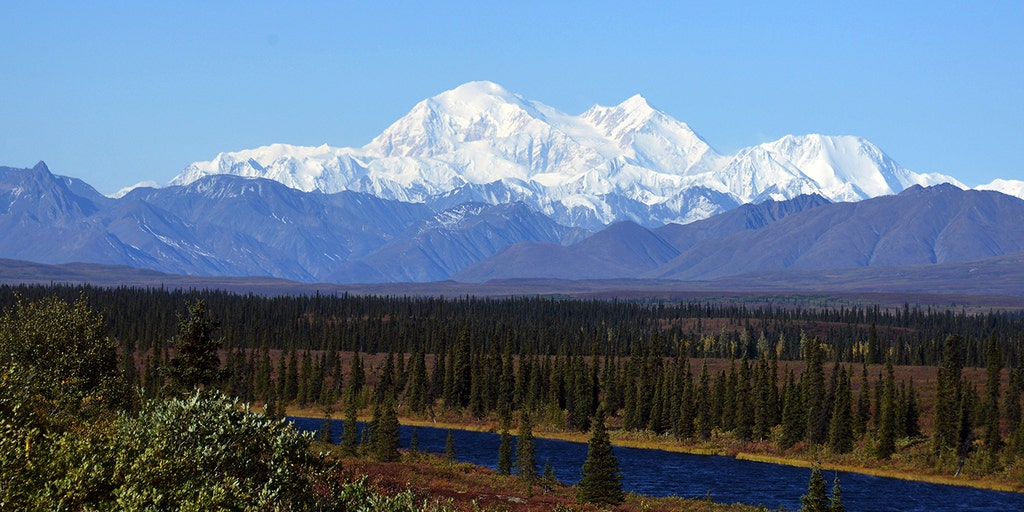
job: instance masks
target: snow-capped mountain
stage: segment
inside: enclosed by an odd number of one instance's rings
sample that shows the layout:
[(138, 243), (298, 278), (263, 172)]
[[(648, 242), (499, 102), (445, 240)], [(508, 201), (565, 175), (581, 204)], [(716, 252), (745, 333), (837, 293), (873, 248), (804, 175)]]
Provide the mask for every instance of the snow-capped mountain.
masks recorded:
[(945, 175), (914, 173), (902, 167), (871, 143), (859, 137), (811, 135), (791, 136), (742, 150), (733, 156), (722, 156), (685, 124), (651, 107), (639, 94), (614, 107), (595, 106), (575, 117), (538, 102), (527, 100), (491, 82), (471, 82), (418, 103), (409, 113), (361, 148), (303, 147), (278, 144), (250, 150), (219, 154), (211, 161), (191, 163), (171, 184), (184, 185), (211, 174), (230, 174), (271, 179), (304, 191), (358, 191), (387, 199), (431, 203), (452, 197), (495, 204), (520, 201), (566, 225), (595, 229), (616, 221), (629, 220), (646, 226), (695, 221), (744, 203), (793, 198), (801, 194), (819, 194), (833, 201), (852, 201), (897, 193), (910, 186), (959, 182)]
[(987, 184), (976, 187), (977, 190), (991, 190), (1000, 192), (1009, 195), (1024, 199), (1024, 181), (1018, 180), (1013, 180), (997, 179)]

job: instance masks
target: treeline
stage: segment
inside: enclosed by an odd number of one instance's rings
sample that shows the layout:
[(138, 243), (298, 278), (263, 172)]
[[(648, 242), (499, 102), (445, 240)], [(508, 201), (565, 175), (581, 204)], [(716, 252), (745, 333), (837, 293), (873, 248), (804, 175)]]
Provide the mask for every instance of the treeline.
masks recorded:
[(741, 305), (697, 302), (641, 304), (633, 302), (526, 297), (514, 298), (430, 298), (323, 295), (265, 297), (216, 291), (187, 291), (146, 288), (107, 288), (63, 286), (4, 286), (0, 286), (0, 306), (10, 306), (19, 296), (31, 301), (54, 295), (70, 301), (83, 295), (103, 313), (113, 337), (134, 351), (147, 352), (164, 344), (176, 331), (178, 314), (186, 301), (204, 300), (213, 317), (220, 319), (225, 348), (364, 352), (369, 353), (444, 353), (464, 330), (483, 353), (495, 354), (510, 344), (514, 353), (536, 355), (589, 354), (595, 344), (602, 355), (620, 357), (647, 351), (656, 335), (670, 341), (663, 344), (665, 357), (756, 359), (762, 351), (775, 350), (780, 360), (803, 359), (802, 338), (817, 338), (828, 346), (830, 360), (882, 364), (890, 354), (895, 365), (937, 365), (941, 359), (944, 339), (953, 332), (964, 338), (964, 365), (972, 368), (986, 365), (987, 340), (994, 335), (1005, 364), (1014, 368), (1024, 361), (1024, 317), (1021, 312), (992, 311), (984, 314), (906, 306), (902, 308), (856, 307), (829, 309), (786, 307), (748, 307)]
[[(839, 454), (862, 448), (880, 459), (929, 438), (928, 461), (958, 469), (969, 461), (980, 474), (1019, 466), (1024, 457), (1022, 342), (1021, 315), (1004, 311), (978, 315), (913, 309), (787, 310), (700, 303), (650, 304), (534, 298), (460, 299), (334, 296), (268, 297), (211, 292), (57, 287), (0, 288), (0, 297), (7, 304), (49, 294), (84, 299), (102, 312), (113, 336), (121, 343), (122, 366), (130, 384), (155, 397), (165, 393), (184, 339), (200, 339), (222, 348), (223, 359), (187, 365), (208, 367), (210, 383), (245, 401), (261, 403), (274, 416), (284, 415), (285, 405), (320, 406), (326, 416), (343, 409), (345, 417), (354, 419), (358, 410), (394, 408), (408, 415), (488, 418), (507, 425), (518, 410), (550, 428), (586, 431), (599, 409), (625, 431), (647, 431), (681, 440), (730, 438), (745, 442), (771, 441), (784, 450), (801, 443)], [(896, 380), (894, 367), (915, 357), (932, 362), (938, 374), (934, 400), (924, 404), (913, 379)], [(986, 366), (988, 378), (982, 388), (964, 376), (967, 366)], [(728, 362), (714, 371), (708, 360)], [(202, 315), (191, 310), (202, 304)]]
[[(957, 334), (945, 338), (934, 402), (922, 403), (921, 392), (911, 377), (897, 381), (891, 356), (883, 366), (830, 360), (829, 345), (802, 336), (803, 361), (782, 366), (775, 350), (762, 351), (756, 359), (732, 359), (726, 368), (712, 371), (707, 361), (682, 356), (666, 357), (668, 340), (656, 334), (648, 348), (623, 357), (601, 355), (597, 347), (587, 356), (561, 352), (555, 355), (516, 354), (510, 342), (500, 351), (490, 354), (472, 342), (467, 330), (462, 332), (451, 347), (434, 356), (415, 349), (410, 355), (392, 352), (371, 358), (365, 354), (285, 350), (275, 361), (269, 350), (233, 349), (227, 359), (231, 377), (222, 383), (227, 392), (248, 400), (266, 403), (272, 414), (283, 415), (286, 404), (335, 412), (341, 406), (354, 417), (356, 410), (388, 403), (413, 418), (452, 415), (508, 423), (517, 411), (526, 411), (548, 428), (586, 432), (600, 409), (608, 412), (625, 431), (645, 431), (683, 441), (727, 437), (744, 442), (771, 442), (783, 451), (796, 445), (819, 446), (838, 456), (859, 448), (880, 460), (895, 454), (900, 439), (906, 446), (931, 437), (930, 460), (947, 467), (962, 465), (971, 455), (984, 454), (985, 462), (973, 470), (985, 473), (1024, 460), (1024, 424), (1021, 411), (1024, 392), (1024, 369), (1010, 368), (1008, 386), (1003, 386), (1004, 363), (994, 336), (987, 339), (987, 380), (982, 388), (964, 376), (964, 339)], [(148, 360), (143, 382), (158, 387), (161, 377), (155, 372), (166, 354)], [(679, 346), (674, 353), (685, 354), (688, 349)], [(933, 426), (932, 432), (924, 433), (923, 425)]]

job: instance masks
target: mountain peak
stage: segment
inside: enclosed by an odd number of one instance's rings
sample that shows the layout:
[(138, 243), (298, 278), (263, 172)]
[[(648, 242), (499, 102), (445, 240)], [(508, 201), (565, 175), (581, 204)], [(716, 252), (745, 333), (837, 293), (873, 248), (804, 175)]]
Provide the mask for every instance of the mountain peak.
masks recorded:
[(381, 198), (428, 203), (464, 187), (473, 187), (475, 199), (494, 204), (517, 199), (565, 224), (591, 229), (629, 218), (648, 226), (688, 219), (702, 218), (728, 204), (787, 198), (814, 192), (834, 201), (851, 201), (896, 193), (913, 184), (926, 185), (949, 179), (938, 175), (921, 175), (902, 168), (873, 144), (857, 136), (793, 135), (727, 156), (720, 155), (685, 123), (651, 107), (644, 95), (636, 94), (613, 106), (596, 105), (580, 115), (570, 115), (520, 96), (491, 81), (473, 81), (421, 101), (363, 148), (304, 148), (280, 145), (218, 155), (213, 161), (195, 163), (171, 183), (184, 184), (209, 174), (226, 173), (273, 179), (295, 188), (331, 193), (346, 190), (368, 193)]
[(635, 94), (618, 105), (618, 108), (624, 110), (633, 111), (654, 112), (655, 110), (650, 105), (645, 97), (640, 94)]
[(530, 102), (507, 90), (497, 83), (486, 81), (476, 81), (463, 84), (455, 88), (441, 93), (427, 100), (426, 104), (437, 110), (443, 110), (450, 114), (471, 117), (478, 114), (491, 111), (495, 108), (505, 105), (528, 106)]

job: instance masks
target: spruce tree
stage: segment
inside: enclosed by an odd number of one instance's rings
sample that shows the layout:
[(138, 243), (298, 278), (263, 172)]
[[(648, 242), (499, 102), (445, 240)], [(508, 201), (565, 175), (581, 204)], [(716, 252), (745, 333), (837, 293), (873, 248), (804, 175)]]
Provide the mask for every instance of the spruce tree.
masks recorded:
[(445, 446), (445, 459), (450, 462), (454, 462), (456, 460), (457, 456), (455, 445), (454, 434), (453, 430), (449, 428), (447, 430)]
[(789, 448), (798, 442), (803, 438), (805, 423), (805, 416), (801, 396), (800, 389), (794, 381), (794, 373), (792, 369), (788, 373), (783, 393), (784, 404), (782, 416), (782, 424), (781, 436), (779, 440), (780, 448), (785, 449)]
[(541, 477), (541, 484), (547, 491), (553, 488), (557, 481), (553, 467), (551, 464), (550, 459), (546, 459)]
[(196, 388), (207, 388), (221, 381), (228, 374), (221, 367), (218, 351), (222, 344), (221, 340), (213, 340), (213, 334), (219, 327), (218, 323), (208, 318), (204, 300), (198, 300), (190, 304), (186, 304), (187, 315), (178, 314), (179, 334), (172, 340), (174, 355), (170, 360), (166, 372), (175, 391), (187, 393)]
[(1021, 396), (1024, 385), (1024, 376), (1021, 368), (1017, 368), (1010, 371), (1003, 409), (1003, 416), (1010, 429), (1010, 435), (1016, 434), (1018, 425), (1022, 424)]
[(582, 478), (578, 485), (578, 492), (577, 496), (579, 501), (609, 506), (614, 506), (623, 502), (624, 496), (621, 486), (618, 462), (612, 450), (608, 434), (604, 424), (604, 413), (600, 410), (592, 422), (592, 434), (588, 444), (588, 456), (582, 467)]
[(413, 353), (410, 363), (407, 398), (411, 411), (416, 414), (421, 414), (426, 410), (429, 391), (428, 386), (427, 373), (424, 353), (418, 350)]
[(937, 456), (945, 449), (956, 449), (958, 444), (958, 430), (962, 397), (961, 377), (963, 366), (963, 338), (958, 335), (950, 335), (945, 339), (942, 358), (938, 372), (935, 404), (933, 448)]
[(842, 501), (842, 494), (838, 474), (836, 474), (834, 478), (832, 493), (830, 500), (829, 512), (845, 512), (846, 510), (845, 506)]
[(357, 401), (351, 389), (345, 401), (345, 415), (343, 424), (342, 439), (340, 445), (343, 454), (350, 456), (356, 456), (359, 440), (359, 432), (357, 416)]
[(330, 409), (325, 409), (324, 414), (324, 418), (320, 428), (317, 433), (317, 441), (327, 444), (333, 444), (333, 424)]
[(807, 493), (801, 497), (801, 505), (800, 512), (830, 512), (830, 502), (826, 490), (826, 484), (820, 467), (816, 466), (812, 468)]
[(875, 454), (878, 458), (885, 459), (890, 457), (895, 451), (895, 441), (897, 425), (897, 404), (896, 389), (892, 361), (892, 357), (888, 357), (886, 364), (884, 378), (881, 384), (882, 389), (881, 410), (879, 414), (876, 432)]
[(859, 437), (866, 433), (871, 416), (871, 391), (868, 376), (868, 369), (866, 363), (862, 367), (860, 382), (860, 387), (857, 400), (855, 420), (853, 424), (855, 435)]
[(806, 344), (805, 355), (805, 368), (800, 380), (806, 423), (806, 438), (812, 444), (822, 444), (828, 441), (828, 425), (832, 409), (826, 407), (826, 390), (823, 366), (823, 355), (819, 345), (819, 341), (815, 338)]
[(713, 427), (710, 391), (710, 377), (706, 358), (703, 362), (701, 372), (698, 378), (698, 383), (695, 392), (696, 398), (694, 418), (694, 428), (698, 436), (701, 440), (705, 440), (709, 438)]
[(374, 404), (374, 415), (371, 436), (374, 458), (382, 462), (394, 462), (400, 460), (400, 455), (398, 451), (399, 441), (399, 430), (400, 426), (392, 399), (388, 399), (382, 404)]
[(852, 399), (849, 378), (843, 366), (838, 364), (839, 370), (834, 399), (829, 435), (829, 449), (834, 453), (839, 454), (846, 453), (852, 450), (854, 440), (853, 436), (851, 403)]
[(908, 437), (916, 437), (921, 435), (919, 423), (920, 409), (918, 402), (917, 394), (914, 385), (913, 379), (910, 379), (907, 391), (907, 402), (905, 422), (905, 426), (904, 431)]
[(511, 474), (512, 466), (512, 446), (511, 439), (512, 437), (506, 428), (503, 428), (502, 432), (501, 432), (497, 467), (499, 474), (507, 475)]
[(526, 411), (522, 411), (520, 417), (519, 434), (517, 439), (516, 454), (516, 465), (519, 475), (530, 484), (536, 479), (537, 475), (535, 444), (532, 432), (532, 426), (530, 416)]
[(296, 350), (290, 350), (284, 375), (284, 384), (283, 393), (281, 397), (281, 401), (282, 405), (295, 401), (298, 397), (299, 379), (298, 375), (299, 371), (298, 369), (299, 365), (296, 353)]
[(1001, 355), (993, 333), (988, 342), (987, 361), (986, 399), (984, 406), (985, 438), (985, 446), (990, 458), (990, 462), (994, 466), (997, 460), (997, 454), (1002, 444), (1000, 428), (1000, 412), (999, 408), (1000, 382), (1002, 367), (1002, 360)]

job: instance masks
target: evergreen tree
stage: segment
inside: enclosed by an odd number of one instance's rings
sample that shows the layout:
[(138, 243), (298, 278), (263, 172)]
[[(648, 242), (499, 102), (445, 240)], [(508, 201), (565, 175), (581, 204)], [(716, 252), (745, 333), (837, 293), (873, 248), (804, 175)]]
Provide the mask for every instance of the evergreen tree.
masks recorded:
[(829, 450), (838, 454), (846, 453), (852, 450), (854, 440), (853, 436), (851, 403), (852, 399), (849, 378), (843, 366), (837, 363), (839, 370), (834, 398), (832, 415), (830, 423), (829, 442)]
[(904, 432), (907, 437), (917, 437), (921, 435), (921, 431), (919, 425), (920, 407), (912, 378), (909, 382), (907, 392), (907, 401)]
[(945, 449), (958, 449), (958, 430), (962, 397), (961, 379), (963, 366), (963, 338), (958, 335), (950, 335), (945, 339), (942, 358), (938, 371), (934, 419), (935, 426), (934, 431), (933, 446), (937, 456)]
[(696, 390), (695, 416), (694, 427), (697, 434), (701, 440), (705, 440), (710, 437), (713, 426), (711, 405), (710, 388), (710, 377), (706, 358), (703, 362)]
[(845, 512), (846, 510), (845, 506), (842, 501), (842, 494), (838, 474), (835, 474), (832, 491), (832, 495), (830, 498), (830, 503), (829, 512)]
[(500, 441), (497, 468), (499, 473), (505, 475), (511, 474), (512, 466), (512, 437), (508, 432), (507, 428), (503, 428), (500, 437)]
[(359, 439), (359, 432), (357, 414), (358, 409), (357, 405), (357, 401), (353, 393), (350, 388), (349, 394), (345, 401), (345, 415), (343, 424), (342, 439), (340, 445), (342, 451), (345, 455), (352, 456), (356, 455)]
[(974, 435), (974, 422), (977, 400), (977, 393), (974, 387), (968, 384), (965, 378), (961, 385), (962, 392), (959, 413), (959, 420), (957, 425), (956, 442), (955, 446), (957, 455), (959, 459), (957, 473), (958, 475), (973, 447)]
[(400, 455), (398, 451), (399, 441), (399, 430), (400, 426), (395, 409), (393, 401), (389, 399), (382, 404), (375, 404), (371, 436), (374, 458), (382, 462), (394, 462), (400, 460)]
[(870, 327), (866, 353), (865, 356), (865, 365), (870, 364), (879, 364), (881, 360), (881, 350), (879, 344), (877, 332), (877, 327), (875, 323), (872, 323)]
[(394, 353), (389, 351), (379, 372), (379, 376), (374, 391), (374, 401), (379, 403), (395, 397), (395, 366)]
[(779, 444), (781, 449), (787, 449), (802, 440), (806, 422), (800, 389), (795, 382), (794, 371), (790, 369), (784, 388), (784, 405), (782, 417), (782, 429)]
[(187, 316), (178, 315), (179, 333), (172, 341), (174, 354), (166, 371), (173, 387), (180, 392), (188, 392), (197, 388), (207, 388), (219, 382), (226, 376), (227, 372), (222, 370), (218, 352), (222, 344), (221, 340), (212, 339), (213, 334), (219, 327), (218, 323), (208, 318), (205, 301), (198, 300), (190, 304), (186, 304)]
[(853, 427), (854, 432), (857, 437), (863, 436), (867, 431), (868, 423), (871, 417), (871, 391), (869, 382), (867, 365), (863, 364), (860, 381), (860, 388), (857, 399), (855, 419), (853, 423)]
[(454, 434), (453, 430), (449, 428), (447, 431), (445, 445), (445, 459), (450, 462), (454, 462), (456, 460), (457, 456), (455, 445)]
[(557, 483), (557, 479), (552, 465), (551, 464), (550, 459), (546, 459), (545, 462), (543, 472), (541, 478), (541, 482), (543, 487), (548, 490), (552, 489)]
[(350, 396), (357, 396), (361, 393), (365, 383), (366, 376), (362, 358), (357, 350), (353, 355), (350, 363), (349, 382)]
[(895, 441), (897, 425), (897, 403), (895, 382), (892, 361), (892, 357), (888, 357), (886, 364), (884, 378), (881, 384), (882, 389), (881, 410), (879, 414), (878, 425), (876, 431), (875, 454), (878, 458), (885, 459), (891, 456), (895, 451)]
[(815, 466), (812, 469), (809, 481), (807, 493), (801, 497), (802, 508), (798, 509), (802, 512), (830, 512), (830, 502), (826, 490), (826, 484), (820, 467)]
[(530, 415), (526, 411), (522, 411), (520, 415), (519, 435), (517, 439), (516, 454), (516, 464), (519, 475), (530, 484), (536, 479), (537, 473), (535, 443), (532, 432), (532, 427)]
[(1002, 441), (1000, 429), (1000, 410), (999, 406), (1000, 386), (1000, 380), (1002, 368), (1002, 358), (993, 333), (988, 342), (987, 361), (986, 400), (984, 405), (985, 447), (993, 464), (997, 459), (997, 454), (1002, 445)]
[(412, 429), (411, 434), (410, 445), (409, 449), (410, 453), (414, 454), (418, 454), (419, 450), (419, 444), (418, 431), (415, 425)]
[(299, 364), (295, 350), (290, 349), (284, 376), (284, 386), (281, 403), (284, 404), (292, 402), (296, 400), (298, 396), (299, 379), (298, 376), (298, 368)]
[(311, 355), (308, 349), (303, 352), (302, 359), (299, 368), (298, 374), (297, 399), (299, 408), (304, 409), (311, 400), (311, 392), (313, 377), (313, 365)]
[(604, 412), (600, 410), (592, 422), (592, 434), (588, 444), (588, 455), (582, 467), (582, 477), (578, 485), (578, 492), (577, 496), (579, 501), (608, 506), (614, 506), (623, 502), (624, 496), (621, 486), (618, 462), (613, 452), (604, 422)]
[(736, 397), (734, 403), (735, 408), (734, 419), (735, 430), (737, 435), (740, 439), (749, 441), (752, 437), (754, 422), (754, 401), (751, 395), (751, 369), (745, 353), (742, 358), (736, 383), (735, 392)]
[(800, 380), (801, 384), (806, 423), (806, 439), (813, 444), (822, 444), (828, 441), (828, 423), (831, 413), (831, 409), (826, 409), (826, 390), (822, 358), (823, 356), (818, 340), (815, 338), (806, 344), (805, 355), (805, 368)]
[(422, 351), (417, 350), (413, 354), (410, 363), (409, 377), (407, 386), (408, 390), (407, 394), (409, 407), (412, 412), (416, 414), (421, 414), (426, 410), (429, 391), (426, 366), (425, 361), (425, 357)]
[(1010, 435), (1016, 434), (1018, 427), (1022, 422), (1021, 396), (1024, 385), (1024, 376), (1021, 368), (1017, 368), (1010, 371), (1003, 409), (1003, 415), (1010, 428)]
[(333, 444), (333, 423), (330, 409), (326, 409), (324, 412), (324, 418), (320, 428), (317, 433), (317, 441), (327, 444)]
[(754, 404), (754, 417), (752, 439), (761, 440), (767, 436), (773, 426), (773, 411), (777, 406), (774, 402), (770, 387), (775, 385), (775, 378), (770, 376), (767, 354), (762, 352), (755, 374), (754, 390), (755, 395)]

